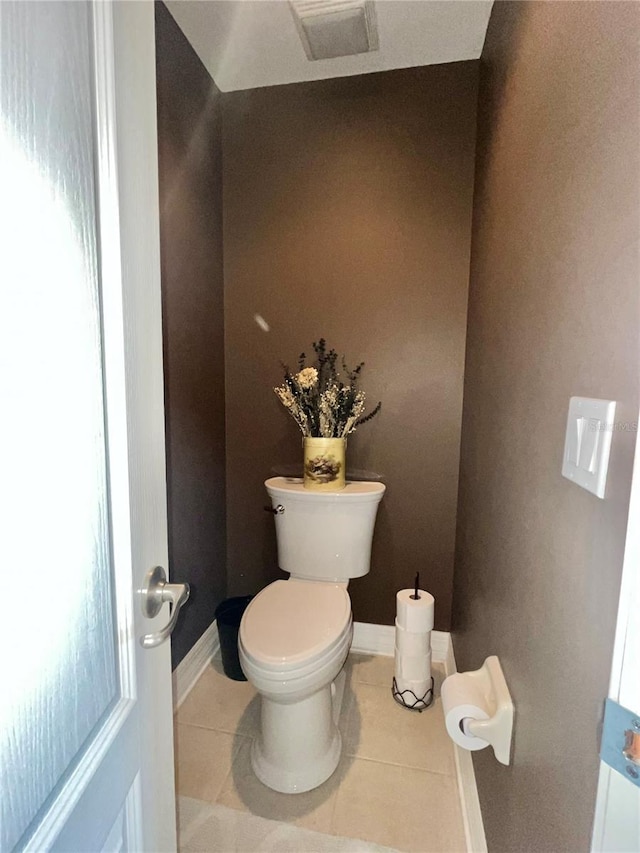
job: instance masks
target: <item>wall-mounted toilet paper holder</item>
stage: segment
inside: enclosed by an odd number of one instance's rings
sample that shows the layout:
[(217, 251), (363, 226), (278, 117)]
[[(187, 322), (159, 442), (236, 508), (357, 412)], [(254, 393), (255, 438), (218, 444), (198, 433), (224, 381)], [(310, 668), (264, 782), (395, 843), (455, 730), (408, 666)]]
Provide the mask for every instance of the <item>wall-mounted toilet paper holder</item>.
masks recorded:
[[(447, 728), (452, 739), (460, 745), (473, 751), (491, 745), (497, 760), (504, 765), (510, 764), (510, 753), (514, 716), (514, 707), (498, 657), (490, 656), (485, 661), (482, 667), (475, 671), (454, 674), (445, 680), (442, 687), (442, 696)], [(463, 708), (471, 708), (476, 704), (486, 719), (465, 715)], [(456, 726), (461, 730), (463, 737), (455, 730)]]

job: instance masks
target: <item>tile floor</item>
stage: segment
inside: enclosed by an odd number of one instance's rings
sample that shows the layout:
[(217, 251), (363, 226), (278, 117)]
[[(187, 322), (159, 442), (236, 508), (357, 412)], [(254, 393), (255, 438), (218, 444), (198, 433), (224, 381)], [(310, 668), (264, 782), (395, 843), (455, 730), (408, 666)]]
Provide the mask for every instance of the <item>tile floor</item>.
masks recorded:
[(234, 682), (225, 677), (219, 660), (212, 661), (176, 714), (176, 765), (177, 791), (180, 796), (226, 807), (322, 833), (371, 842), (398, 850), (419, 853), (464, 853), (465, 841), (456, 780), (453, 748), (445, 729), (439, 694), (443, 671), (435, 664), (436, 700), (422, 715), (403, 709), (392, 700), (390, 689), (393, 672), (393, 658), (351, 654), (346, 664), (347, 680), (340, 721), (343, 744), (342, 760), (333, 776), (318, 788), (305, 794), (285, 795), (270, 790), (255, 778), (249, 762), (250, 745), (258, 724), (259, 699), (249, 682)]

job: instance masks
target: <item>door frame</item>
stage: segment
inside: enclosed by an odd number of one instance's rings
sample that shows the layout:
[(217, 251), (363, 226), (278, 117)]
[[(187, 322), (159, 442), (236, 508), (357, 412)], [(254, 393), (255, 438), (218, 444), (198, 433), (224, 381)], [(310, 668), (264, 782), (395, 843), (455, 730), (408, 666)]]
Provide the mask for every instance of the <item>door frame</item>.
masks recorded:
[[(637, 677), (640, 658), (640, 448), (636, 439), (620, 592), (619, 603), (608, 697), (640, 715), (640, 682)], [(640, 790), (604, 762), (600, 762), (591, 851), (620, 851), (628, 849), (625, 844), (633, 831), (631, 823), (635, 818), (635, 836), (640, 839)], [(640, 414), (635, 427), (640, 423)]]

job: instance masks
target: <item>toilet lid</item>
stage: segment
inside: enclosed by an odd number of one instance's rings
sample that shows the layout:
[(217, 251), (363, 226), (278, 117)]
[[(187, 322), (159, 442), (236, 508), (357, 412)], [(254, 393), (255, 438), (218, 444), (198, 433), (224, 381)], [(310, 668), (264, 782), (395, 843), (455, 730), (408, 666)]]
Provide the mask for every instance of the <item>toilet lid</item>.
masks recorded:
[(252, 600), (244, 614), (240, 629), (240, 639), (247, 652), (254, 658), (267, 664), (278, 665), (294, 664), (310, 660), (321, 654), (337, 641), (349, 623), (351, 611), (350, 601), (346, 588), (337, 584), (292, 580), (275, 580)]

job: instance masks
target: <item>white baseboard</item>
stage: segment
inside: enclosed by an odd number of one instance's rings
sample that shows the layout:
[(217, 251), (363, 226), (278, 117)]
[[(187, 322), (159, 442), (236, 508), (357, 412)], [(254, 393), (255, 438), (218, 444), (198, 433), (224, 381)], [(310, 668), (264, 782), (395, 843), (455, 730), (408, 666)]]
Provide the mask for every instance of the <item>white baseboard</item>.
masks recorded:
[[(471, 752), (454, 743), (454, 754), (458, 787), (462, 812), (466, 843), (468, 853), (487, 853), (486, 839)], [(453, 647), (449, 633), (449, 643), (447, 652), (444, 662), (445, 675), (449, 676), (457, 671)]]
[(351, 647), (351, 652), (385, 656), (393, 656), (395, 643), (395, 630), (394, 626), (388, 625), (380, 625), (368, 623), (353, 622), (353, 639)]
[(175, 669), (172, 674), (173, 700), (174, 712), (180, 707), (195, 684), (212, 659), (218, 655), (220, 647), (216, 622), (214, 620)]
[[(351, 651), (356, 653), (386, 656), (392, 657), (395, 653), (395, 627), (391, 625), (379, 625), (368, 623), (354, 622), (354, 631)], [(452, 654), (450, 636), (448, 632), (432, 631), (431, 636), (432, 658), (434, 662), (446, 663), (449, 654)]]

